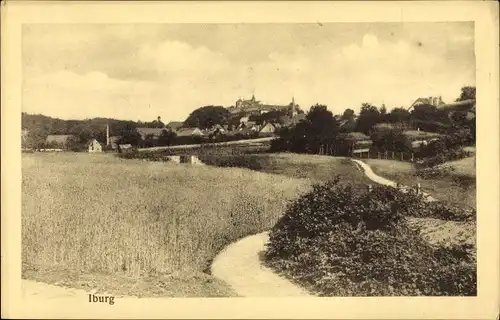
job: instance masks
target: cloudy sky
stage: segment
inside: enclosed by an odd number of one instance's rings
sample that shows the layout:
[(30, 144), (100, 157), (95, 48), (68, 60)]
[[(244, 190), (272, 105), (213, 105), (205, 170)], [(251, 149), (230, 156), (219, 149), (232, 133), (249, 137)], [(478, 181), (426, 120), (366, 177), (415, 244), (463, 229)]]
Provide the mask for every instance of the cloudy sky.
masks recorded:
[(441, 95), (446, 103), (458, 97), (462, 86), (475, 84), (474, 23), (388, 23), (258, 24), (129, 24), (125, 25), (85, 24), (47, 24), (23, 25), (23, 112), (40, 113), (65, 119), (78, 119), (98, 117), (148, 121), (160, 116), (166, 121), (184, 120), (191, 111), (203, 105), (217, 105), (230, 106), (240, 97), (249, 99), (253, 93), (258, 100), (268, 103), (289, 103), (292, 97), (304, 110), (316, 103), (326, 104), (334, 113), (340, 113), (347, 108), (359, 110), (361, 103), (385, 104), (389, 109), (396, 106), (408, 106), (419, 96)]

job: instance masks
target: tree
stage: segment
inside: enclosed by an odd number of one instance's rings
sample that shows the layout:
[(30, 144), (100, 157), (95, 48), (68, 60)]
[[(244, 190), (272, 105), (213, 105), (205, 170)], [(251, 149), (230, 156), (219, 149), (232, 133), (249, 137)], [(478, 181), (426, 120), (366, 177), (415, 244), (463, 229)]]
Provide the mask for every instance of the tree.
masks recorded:
[(221, 106), (204, 106), (193, 111), (184, 122), (186, 126), (191, 127), (197, 127), (201, 129), (206, 129), (218, 124), (222, 125), (227, 123), (230, 114), (228, 110)]
[(369, 135), (371, 129), (375, 124), (379, 123), (381, 118), (380, 116), (380, 112), (378, 108), (368, 103), (363, 103), (358, 119), (356, 131), (365, 133), (365, 134)]
[(460, 97), (456, 99), (457, 102), (471, 99), (476, 99), (476, 87), (472, 86), (465, 86), (461, 88), (461, 93)]
[(400, 108), (395, 108), (389, 113), (387, 118), (390, 123), (397, 124), (403, 124), (409, 122), (410, 118), (410, 112), (406, 109), (402, 107), (398, 107)]
[(340, 118), (341, 120), (345, 120), (350, 121), (354, 120), (355, 116), (355, 111), (349, 108), (345, 110), (343, 114)]
[(383, 122), (387, 121), (388, 118), (387, 109), (385, 105), (386, 104), (381, 104), (383, 105), (379, 108), (380, 118), (379, 122)]
[(137, 132), (135, 128), (130, 128), (129, 126), (128, 130), (123, 131), (120, 139), (118, 139), (117, 144), (130, 144), (134, 146), (138, 146), (142, 140), (141, 135)]
[(261, 125), (265, 122), (280, 123), (282, 124), (282, 119), (288, 114), (287, 110), (272, 110), (268, 112), (263, 114), (257, 115), (251, 115), (249, 118), (250, 121), (255, 121), (257, 125)]
[(272, 150), (286, 150), (296, 152), (318, 153), (322, 145), (333, 144), (338, 131), (337, 124), (332, 114), (325, 105), (315, 104), (317, 105), (312, 106), (306, 117), (306, 120), (300, 122), (292, 128), (285, 128), (279, 131), (280, 138), (272, 143)]
[(159, 137), (158, 142), (159, 145), (162, 146), (170, 146), (173, 142), (173, 141), (176, 137), (176, 133), (171, 130), (172, 129), (166, 130), (164, 129)]

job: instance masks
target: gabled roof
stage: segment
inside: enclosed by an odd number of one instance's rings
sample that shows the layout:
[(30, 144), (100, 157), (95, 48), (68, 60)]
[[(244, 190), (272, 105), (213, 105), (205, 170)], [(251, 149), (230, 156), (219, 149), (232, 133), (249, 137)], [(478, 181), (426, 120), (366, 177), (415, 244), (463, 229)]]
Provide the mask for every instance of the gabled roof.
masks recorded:
[(176, 130), (183, 126), (184, 124), (184, 122), (174, 121), (169, 122), (166, 126), (167, 128), (171, 128), (172, 130)]
[(46, 142), (51, 143), (53, 142), (58, 143), (66, 143), (68, 139), (69, 139), (75, 136), (72, 135), (48, 135), (46, 139)]
[(191, 136), (197, 131), (198, 131), (202, 134), (204, 133), (198, 128), (181, 128), (177, 130), (176, 133), (178, 137), (185, 136)]
[(244, 128), (242, 129), (238, 131), (237, 130), (237, 134), (248, 135), (252, 134), (255, 132), (249, 128)]
[(366, 140), (370, 140), (370, 137), (360, 132), (349, 132), (351, 133), (339, 134), (339, 137), (343, 137), (347, 139), (348, 140), (361, 141)]
[(137, 132), (143, 136), (151, 135), (158, 136), (163, 132), (164, 128), (151, 128), (139, 127), (141, 128), (136, 128)]
[(98, 140), (94, 139), (90, 139), (87, 143), (86, 145), (89, 146), (91, 144), (96, 143), (100, 145), (100, 142)]

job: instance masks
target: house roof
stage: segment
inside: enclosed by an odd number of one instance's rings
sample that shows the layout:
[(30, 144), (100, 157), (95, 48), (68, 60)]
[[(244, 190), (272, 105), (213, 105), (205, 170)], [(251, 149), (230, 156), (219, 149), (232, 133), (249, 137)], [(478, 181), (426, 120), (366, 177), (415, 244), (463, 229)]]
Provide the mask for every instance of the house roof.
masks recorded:
[(201, 132), (202, 131), (197, 128), (181, 128), (176, 131), (177, 136), (190, 136), (194, 134), (197, 130)]
[(351, 133), (341, 134), (338, 136), (343, 137), (344, 137), (349, 140), (360, 141), (366, 140), (370, 140), (370, 137), (360, 132), (349, 132)]
[(88, 146), (93, 143), (95, 143), (99, 144), (101, 143), (97, 140), (95, 139), (91, 139), (87, 142), (87, 146)]
[(446, 109), (450, 108), (450, 109), (454, 108), (461, 109), (468, 109), (476, 111), (475, 110), (476, 104), (476, 100), (474, 99), (470, 99), (466, 100), (445, 104), (439, 106), (440, 109)]
[(162, 131), (166, 129), (162, 128), (149, 128), (141, 127), (136, 129), (138, 133), (142, 135), (143, 136), (152, 135), (157, 136), (161, 135)]
[(249, 128), (244, 128), (242, 129), (238, 131), (237, 130), (237, 134), (241, 134), (243, 135), (247, 134), (251, 134), (255, 132)]
[(438, 106), (444, 105), (444, 103), (441, 99), (441, 97), (421, 97), (417, 99), (416, 99), (412, 106), (420, 102), (420, 103), (425, 104), (431, 105)]
[(68, 139), (69, 139), (75, 136), (72, 135), (48, 135), (46, 139), (46, 142), (51, 143), (51, 142), (60, 143), (66, 143)]
[(110, 136), (109, 138), (110, 142), (115, 142), (121, 138), (121, 136)]
[(176, 130), (183, 126), (184, 124), (184, 122), (174, 121), (169, 122), (166, 126), (168, 128), (172, 128), (170, 129)]

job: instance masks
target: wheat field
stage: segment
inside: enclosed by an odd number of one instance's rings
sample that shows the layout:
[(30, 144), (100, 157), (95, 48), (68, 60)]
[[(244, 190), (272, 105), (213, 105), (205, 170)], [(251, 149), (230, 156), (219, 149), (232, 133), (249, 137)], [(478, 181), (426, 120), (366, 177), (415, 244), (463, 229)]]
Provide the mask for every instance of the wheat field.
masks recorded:
[(287, 203), (309, 188), (310, 184), (308, 180), (268, 174), (242, 169), (215, 168), (208, 166), (194, 166), (120, 159), (108, 154), (93, 155), (89, 154), (66, 153), (62, 154), (23, 154), (22, 163), (22, 257), (24, 269), (37, 270), (71, 270), (83, 273), (121, 273), (131, 277), (143, 277), (161, 274), (188, 274), (203, 271), (216, 254), (226, 245), (239, 238), (269, 229), (283, 213)]

